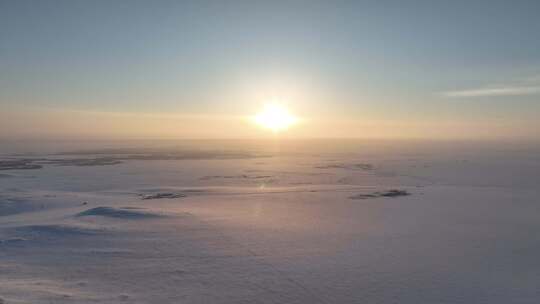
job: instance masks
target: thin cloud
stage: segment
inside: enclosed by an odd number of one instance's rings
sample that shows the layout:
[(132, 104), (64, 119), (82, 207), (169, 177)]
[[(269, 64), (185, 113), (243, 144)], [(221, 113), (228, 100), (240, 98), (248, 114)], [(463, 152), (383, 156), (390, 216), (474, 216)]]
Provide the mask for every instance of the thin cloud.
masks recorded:
[(540, 93), (540, 74), (536, 73), (526, 77), (518, 78), (505, 83), (493, 83), (493, 84), (481, 87), (443, 92), (440, 95), (451, 98), (462, 98), (485, 97), (519, 96), (535, 95)]
[(504, 87), (491, 87), (474, 89), (453, 91), (444, 92), (443, 95), (447, 97), (457, 98), (476, 97), (486, 97), (509, 96), (515, 96), (532, 95), (540, 93), (540, 86), (506, 86)]

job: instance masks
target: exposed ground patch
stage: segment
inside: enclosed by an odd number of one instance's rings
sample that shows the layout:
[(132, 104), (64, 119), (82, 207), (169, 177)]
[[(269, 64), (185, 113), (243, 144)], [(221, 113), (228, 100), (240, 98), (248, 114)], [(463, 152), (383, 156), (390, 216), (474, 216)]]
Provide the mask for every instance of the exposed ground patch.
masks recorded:
[(357, 170), (364, 170), (369, 171), (374, 169), (374, 166), (370, 164), (362, 163), (354, 164), (334, 163), (336, 164), (330, 164), (315, 166), (315, 168), (320, 169), (338, 169)]
[(270, 175), (253, 175), (241, 174), (239, 175), (221, 175), (205, 176), (200, 178), (200, 180), (204, 180), (221, 179), (266, 179), (274, 177)]
[(139, 194), (140, 198), (143, 200), (162, 199), (170, 199), (183, 198), (187, 196), (187, 194), (183, 193), (162, 192), (161, 192), (160, 193), (146, 194)]
[(45, 163), (61, 166), (104, 166), (121, 164), (122, 160), (106, 157), (102, 157), (98, 158), (90, 158), (70, 159), (47, 160)]
[(391, 189), (386, 191), (369, 193), (367, 194), (360, 194), (354, 195), (349, 197), (349, 199), (366, 199), (375, 198), (388, 197), (392, 198), (402, 196), (406, 196), (411, 195), (408, 191), (404, 190), (395, 189)]
[(16, 160), (0, 160), (0, 170), (22, 170), (37, 169), (41, 169), (42, 165), (37, 164), (31, 159), (18, 159)]

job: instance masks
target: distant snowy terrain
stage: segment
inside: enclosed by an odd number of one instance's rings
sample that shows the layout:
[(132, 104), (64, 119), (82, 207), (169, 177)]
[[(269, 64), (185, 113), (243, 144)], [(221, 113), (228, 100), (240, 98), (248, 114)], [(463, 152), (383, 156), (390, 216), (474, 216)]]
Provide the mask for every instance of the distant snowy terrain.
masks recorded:
[(159, 149), (86, 147), (80, 150), (15, 152), (7, 149), (0, 158), (0, 303), (408, 303), (412, 304), (433, 303), (540, 303), (540, 157), (537, 149), (508, 146), (440, 146), (436, 143), (347, 145), (333, 142), (319, 146), (225, 147), (207, 144), (201, 147)]

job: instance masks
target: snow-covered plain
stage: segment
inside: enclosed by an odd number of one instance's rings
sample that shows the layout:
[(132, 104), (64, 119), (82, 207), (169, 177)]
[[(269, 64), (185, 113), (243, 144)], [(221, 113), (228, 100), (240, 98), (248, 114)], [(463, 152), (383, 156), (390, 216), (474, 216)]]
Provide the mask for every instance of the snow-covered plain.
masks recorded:
[[(525, 145), (420, 142), (355, 142), (323, 141), (315, 143), (228, 144), (221, 142), (207, 142), (164, 148), (158, 144), (111, 148), (98, 144), (84, 147), (85, 152), (66, 146), (53, 146), (60, 151), (3, 148), (0, 169), (0, 303), (411, 303), (540, 303), (540, 149)], [(12, 164), (30, 166), (26, 169), (12, 169)]]

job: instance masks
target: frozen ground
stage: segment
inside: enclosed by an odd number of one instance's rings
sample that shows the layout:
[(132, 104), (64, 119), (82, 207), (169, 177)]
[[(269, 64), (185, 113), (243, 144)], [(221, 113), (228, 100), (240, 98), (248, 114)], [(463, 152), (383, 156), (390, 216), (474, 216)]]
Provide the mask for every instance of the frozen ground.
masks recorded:
[(105, 149), (101, 146), (87, 147), (92, 152), (59, 153), (42, 150), (31, 154), (5, 149), (0, 166), (0, 303), (411, 303), (536, 303), (540, 301), (540, 156), (539, 149), (523, 146), (423, 143), (342, 143), (334, 141), (317, 144), (266, 146), (252, 144), (232, 147), (222, 143), (199, 143), (198, 147), (159, 149)]

